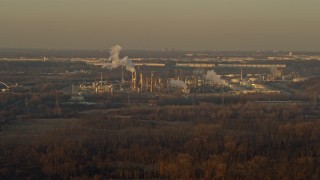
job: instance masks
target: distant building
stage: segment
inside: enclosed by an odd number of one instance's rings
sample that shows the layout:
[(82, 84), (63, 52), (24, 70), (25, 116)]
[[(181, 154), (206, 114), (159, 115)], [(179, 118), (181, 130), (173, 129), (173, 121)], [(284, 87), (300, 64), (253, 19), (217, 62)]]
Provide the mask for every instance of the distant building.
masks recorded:
[(10, 91), (10, 87), (4, 83), (2, 82), (0, 82), (0, 90), (1, 92), (5, 92)]

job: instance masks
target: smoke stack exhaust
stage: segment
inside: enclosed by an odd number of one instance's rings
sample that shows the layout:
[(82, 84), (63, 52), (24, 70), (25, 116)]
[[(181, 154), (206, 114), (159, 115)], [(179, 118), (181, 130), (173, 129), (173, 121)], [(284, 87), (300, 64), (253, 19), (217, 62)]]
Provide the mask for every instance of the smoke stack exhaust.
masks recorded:
[(110, 56), (107, 62), (103, 64), (102, 68), (107, 68), (111, 70), (119, 67), (120, 66), (126, 66), (126, 70), (132, 72), (136, 71), (135, 70), (135, 66), (133, 62), (126, 56), (122, 59), (119, 57), (121, 49), (122, 49), (121, 46), (117, 45), (112, 47), (111, 46), (109, 53), (110, 51)]
[(218, 85), (225, 85), (227, 84), (225, 80), (221, 79), (222, 78), (218, 75), (216, 73), (214, 70), (210, 70), (208, 71), (207, 72), (207, 73), (205, 77), (205, 80), (210, 82), (213, 83), (217, 84)]

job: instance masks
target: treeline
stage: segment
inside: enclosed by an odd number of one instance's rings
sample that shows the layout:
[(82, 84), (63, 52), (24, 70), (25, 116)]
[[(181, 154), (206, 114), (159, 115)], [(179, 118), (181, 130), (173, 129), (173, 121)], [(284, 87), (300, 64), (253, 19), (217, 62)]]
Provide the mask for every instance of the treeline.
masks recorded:
[(90, 178), (101, 179), (111, 178), (122, 179), (160, 178), (165, 179), (318, 179), (320, 175), (320, 118), (307, 118), (306, 113), (310, 111), (318, 111), (317, 107), (305, 107), (297, 105), (271, 105), (252, 103), (244, 103), (225, 105), (220, 105), (208, 103), (202, 103), (197, 106), (166, 106), (150, 108), (136, 107), (105, 111), (108, 113), (82, 114), (77, 117), (81, 120), (76, 126), (62, 128), (49, 133), (44, 137), (30, 136), (30, 141), (23, 143), (18, 143), (13, 139), (1, 139), (0, 154), (0, 177), (4, 179), (24, 178), (39, 179), (45, 178), (60, 179), (86, 179)]
[(81, 70), (89, 70), (93, 68), (84, 62), (80, 62), (62, 61), (0, 61), (0, 71), (3, 71), (7, 73), (19, 72), (34, 73), (59, 73), (68, 71)]

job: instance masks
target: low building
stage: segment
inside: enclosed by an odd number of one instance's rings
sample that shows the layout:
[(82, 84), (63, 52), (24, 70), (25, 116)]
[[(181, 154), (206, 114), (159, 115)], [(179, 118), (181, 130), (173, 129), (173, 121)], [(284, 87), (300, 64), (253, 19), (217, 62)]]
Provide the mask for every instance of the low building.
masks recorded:
[(0, 82), (0, 91), (2, 92), (6, 92), (10, 91), (10, 87), (9, 86), (2, 82)]

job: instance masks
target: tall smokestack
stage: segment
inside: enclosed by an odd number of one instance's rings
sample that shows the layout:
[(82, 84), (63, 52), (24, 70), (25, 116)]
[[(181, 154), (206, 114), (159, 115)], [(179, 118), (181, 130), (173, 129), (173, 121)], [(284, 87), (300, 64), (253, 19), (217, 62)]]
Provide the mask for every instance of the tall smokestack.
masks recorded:
[(150, 86), (150, 92), (153, 92), (153, 73), (151, 71), (151, 75)]
[(102, 73), (101, 71), (101, 74), (100, 83), (102, 87)]
[(123, 65), (122, 66), (122, 77), (121, 82), (124, 83), (124, 78)]
[(141, 92), (143, 89), (143, 75), (144, 74), (140, 73), (140, 86)]
[(136, 71), (132, 72), (132, 87), (135, 91), (136, 87)]
[(146, 77), (145, 80), (146, 83), (145, 84), (146, 87), (145, 88), (146, 91), (149, 91), (150, 82), (149, 81), (149, 77)]

